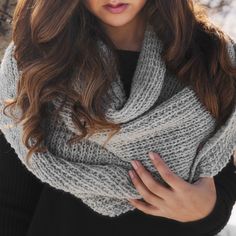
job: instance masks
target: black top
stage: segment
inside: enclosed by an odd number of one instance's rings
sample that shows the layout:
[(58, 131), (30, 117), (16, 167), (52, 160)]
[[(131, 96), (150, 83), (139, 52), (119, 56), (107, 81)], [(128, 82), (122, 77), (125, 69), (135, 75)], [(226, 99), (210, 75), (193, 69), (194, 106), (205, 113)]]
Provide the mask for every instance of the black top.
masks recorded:
[[(208, 236), (212, 236), (218, 233), (225, 226), (229, 219), (231, 211), (236, 199), (236, 168), (233, 164), (233, 156), (228, 164), (219, 174), (214, 177), (217, 193), (217, 200), (214, 209), (207, 217), (193, 222), (183, 223), (162, 217), (148, 215), (136, 209), (113, 218), (96, 213), (80, 200), (69, 193), (55, 189), (47, 184), (43, 183), (27, 170), (18, 158), (14, 151), (7, 142), (3, 135), (0, 135), (0, 236), (66, 236), (83, 235), (88, 236), (96, 234), (97, 235), (134, 235), (138, 236), (149, 235), (171, 236), (175, 235), (183, 236), (187, 235)], [(138, 59), (139, 53), (125, 50), (118, 50), (120, 56), (121, 68), (121, 76), (125, 86), (127, 94), (129, 94), (131, 79)]]

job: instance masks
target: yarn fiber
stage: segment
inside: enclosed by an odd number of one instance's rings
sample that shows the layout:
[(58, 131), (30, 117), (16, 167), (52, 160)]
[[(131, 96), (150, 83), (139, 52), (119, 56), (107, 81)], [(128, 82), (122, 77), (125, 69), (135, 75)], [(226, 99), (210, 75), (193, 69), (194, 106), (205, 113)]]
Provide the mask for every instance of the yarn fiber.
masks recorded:
[[(78, 132), (72, 121), (71, 112), (71, 103), (67, 102), (57, 117), (49, 117), (43, 125), (46, 135), (44, 142), (48, 149), (45, 153), (34, 153), (28, 165), (24, 158), (28, 151), (22, 142), (22, 125), (14, 125), (11, 119), (2, 114), (3, 100), (14, 98), (16, 94), (16, 86), (20, 76), (16, 61), (13, 55), (14, 49), (13, 40), (6, 49), (1, 65), (0, 76), (0, 109), (1, 113), (0, 128), (22, 162), (31, 172), (43, 182), (47, 183), (56, 188), (70, 193), (81, 200), (97, 213), (113, 217), (135, 209), (127, 200), (127, 198), (142, 198), (133, 185), (127, 171), (132, 169), (131, 160), (138, 159), (158, 182), (165, 183), (148, 156), (148, 152), (153, 151), (158, 153), (173, 172), (191, 184), (201, 177), (211, 177), (217, 174), (230, 161), (230, 157), (236, 148), (236, 112), (235, 108), (226, 122), (212, 137), (208, 138), (216, 125), (216, 121), (199, 99), (194, 91), (188, 86), (183, 86), (174, 75), (169, 72), (161, 56), (163, 46), (151, 25), (147, 25), (138, 63), (133, 78), (129, 97), (127, 97), (118, 71), (107, 93), (113, 98), (108, 101), (104, 95), (103, 103), (107, 119), (121, 125), (121, 130), (110, 139), (106, 146), (101, 146), (108, 138), (109, 130), (105, 130), (95, 134), (90, 137), (70, 146), (66, 143), (72, 135)], [(103, 42), (98, 41), (98, 46), (105, 60), (109, 61), (110, 52)], [(228, 50), (231, 59), (235, 64), (235, 43), (229, 43)], [(62, 98), (58, 97), (51, 102), (53, 109), (58, 107), (62, 102)], [(73, 85), (75, 89), (81, 89), (79, 81), (74, 81)], [(206, 141), (198, 153), (197, 150), (202, 141)]]

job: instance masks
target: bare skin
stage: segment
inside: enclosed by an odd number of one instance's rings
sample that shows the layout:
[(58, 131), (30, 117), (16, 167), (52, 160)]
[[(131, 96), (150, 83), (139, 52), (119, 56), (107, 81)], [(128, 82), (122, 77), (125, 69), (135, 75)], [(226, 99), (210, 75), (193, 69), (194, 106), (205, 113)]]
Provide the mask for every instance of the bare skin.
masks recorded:
[[(133, 170), (129, 172), (132, 182), (137, 190), (143, 198), (144, 201), (136, 199), (128, 199), (131, 205), (143, 212), (150, 215), (165, 217), (171, 219), (182, 222), (186, 222), (195, 221), (203, 218), (210, 214), (214, 207), (216, 202), (216, 191), (214, 179), (213, 177), (200, 177), (199, 180), (192, 184), (189, 183), (172, 172), (156, 152), (156, 158), (153, 159), (153, 164), (159, 173), (169, 186), (167, 187), (152, 178), (151, 173), (147, 171), (141, 163), (141, 162), (134, 160), (131, 162), (134, 168)], [(85, 5), (90, 12), (96, 16), (117, 48), (127, 50), (140, 51), (144, 36), (146, 21), (145, 13), (142, 10), (147, 0), (129, 0), (125, 1), (117, 0), (86, 0)], [(115, 5), (119, 3), (129, 3), (128, 8), (121, 13), (117, 14), (112, 13), (106, 10), (103, 6), (109, 3)], [(149, 156), (151, 157), (152, 150), (150, 150)], [(137, 169), (135, 164), (139, 164)]]
[[(169, 186), (167, 187), (153, 179), (150, 173), (146, 170), (142, 164), (138, 161), (136, 163), (141, 165), (135, 165), (135, 161), (131, 161), (135, 170), (131, 170), (129, 173), (131, 177), (132, 181), (138, 192), (142, 195), (145, 202), (138, 200), (129, 199), (130, 203), (137, 208), (147, 214), (164, 217), (182, 222), (187, 222), (199, 220), (207, 216), (213, 210), (216, 200), (216, 191), (213, 177), (202, 177), (197, 181), (192, 184), (189, 183), (172, 172), (161, 158), (159, 154), (155, 153), (151, 156), (151, 151), (149, 155), (158, 172)], [(154, 159), (151, 158), (153, 155)]]
[[(147, 0), (126, 1), (112, 0), (114, 1), (100, 0), (86, 0), (85, 5), (89, 11), (95, 15), (108, 35), (116, 46), (117, 48), (127, 50), (140, 51), (144, 35), (145, 28), (146, 24), (146, 19), (145, 12), (142, 10)], [(115, 5), (122, 2), (129, 3), (128, 8), (123, 12), (119, 14), (113, 14), (107, 11), (103, 6), (110, 3)]]

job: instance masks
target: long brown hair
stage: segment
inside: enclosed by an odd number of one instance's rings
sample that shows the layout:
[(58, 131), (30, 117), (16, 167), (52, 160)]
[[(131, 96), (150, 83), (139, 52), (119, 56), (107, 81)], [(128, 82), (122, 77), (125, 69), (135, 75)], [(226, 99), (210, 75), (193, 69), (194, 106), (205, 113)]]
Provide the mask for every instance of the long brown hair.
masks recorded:
[[(13, 40), (16, 47), (14, 55), (18, 63), (18, 67), (23, 72), (19, 82), (16, 99), (7, 104), (5, 108), (11, 106), (10, 110), (17, 105), (22, 109), (22, 117), (16, 122), (23, 122), (23, 142), (29, 150), (28, 158), (33, 152), (47, 150), (39, 147), (44, 138), (45, 133), (40, 124), (47, 114), (47, 106), (51, 99), (61, 95), (74, 104), (72, 112), (73, 121), (78, 129), (78, 134), (71, 138), (69, 142), (75, 142), (104, 128), (108, 128), (114, 133), (119, 131), (120, 125), (107, 122), (101, 104), (101, 98), (106, 92), (114, 76), (115, 59), (108, 67), (102, 59), (95, 42), (98, 38), (103, 40), (113, 51), (116, 58), (113, 44), (97, 21), (94, 15), (87, 11), (82, 1), (76, 0), (61, 1), (57, 0), (46, 1), (42, 0), (18, 0), (13, 19)], [(227, 44), (230, 39), (218, 28), (210, 23), (204, 10), (196, 3), (190, 0), (155, 0), (147, 2), (143, 9), (147, 14), (149, 23), (153, 25), (158, 36), (164, 43), (163, 57), (168, 69), (175, 73), (178, 79), (183, 83), (191, 86), (195, 90), (201, 101), (216, 119), (220, 125), (227, 119), (235, 103), (236, 89), (235, 83), (236, 71), (230, 60), (227, 51)], [(80, 78), (80, 73), (83, 73), (83, 84), (81, 78), (81, 83), (83, 87), (83, 93), (73, 90), (71, 84), (72, 80)], [(34, 145), (30, 145), (29, 140), (31, 136), (35, 141)]]

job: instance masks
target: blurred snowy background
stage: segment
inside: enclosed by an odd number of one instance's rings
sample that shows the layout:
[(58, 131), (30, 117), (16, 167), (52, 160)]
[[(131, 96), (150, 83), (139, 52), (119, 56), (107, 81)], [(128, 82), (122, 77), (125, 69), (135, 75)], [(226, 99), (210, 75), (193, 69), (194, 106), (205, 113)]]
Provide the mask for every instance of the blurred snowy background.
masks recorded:
[(236, 0), (200, 0), (201, 3), (209, 7), (209, 14), (214, 24), (221, 26), (224, 30), (226, 32), (233, 38), (236, 40)]

